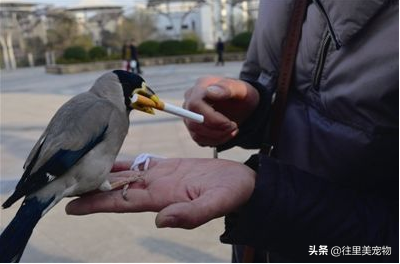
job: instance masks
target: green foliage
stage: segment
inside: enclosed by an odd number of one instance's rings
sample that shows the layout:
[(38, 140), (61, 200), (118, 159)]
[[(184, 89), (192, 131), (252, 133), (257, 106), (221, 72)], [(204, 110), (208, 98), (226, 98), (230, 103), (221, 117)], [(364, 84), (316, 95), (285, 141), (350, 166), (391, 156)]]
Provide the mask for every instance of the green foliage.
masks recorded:
[(88, 55), (86, 51), (83, 47), (79, 46), (71, 46), (73, 47), (68, 47), (64, 52), (63, 57), (65, 60), (69, 60), (73, 61), (82, 62), (87, 61)]
[(198, 46), (197, 41), (189, 39), (185, 39), (180, 42), (180, 48), (181, 54), (191, 54), (196, 53), (197, 49), (198, 51)]
[(186, 39), (181, 41), (175, 40), (166, 40), (161, 42), (159, 46), (159, 54), (168, 56), (171, 55), (179, 55), (190, 54), (194, 54), (198, 52), (198, 45), (197, 41), (189, 39)]
[(160, 44), (159, 50), (161, 55), (177, 55), (181, 54), (180, 47), (180, 41), (176, 40), (164, 40), (166, 41), (162, 41)]
[(88, 53), (90, 59), (93, 60), (98, 60), (105, 59), (107, 56), (107, 52), (105, 48), (100, 46), (96, 46), (92, 48), (91, 48)]
[(182, 34), (182, 39), (186, 40), (188, 39), (196, 41), (197, 43), (201, 42), (201, 41), (198, 36), (195, 32), (187, 32)]
[(242, 52), (243, 50), (244, 49), (236, 46), (234, 46), (230, 43), (226, 43), (225, 46), (225, 47), (224, 51), (229, 53), (230, 52)]
[(74, 38), (73, 38), (72, 42), (70, 46), (79, 46), (85, 49), (86, 50), (88, 50), (93, 47), (92, 37), (91, 39), (90, 35), (79, 35)]
[(243, 32), (233, 37), (232, 41), (231, 39), (231, 44), (236, 47), (238, 47), (244, 50), (247, 50), (248, 47), (251, 39), (252, 33), (250, 32)]
[[(146, 41), (142, 43), (138, 46), (138, 50), (139, 56), (149, 57), (177, 55), (194, 54), (203, 52), (199, 48), (198, 41), (191, 39), (185, 39), (181, 41), (177, 40), (167, 40), (160, 42), (152, 40)], [(115, 52), (108, 56), (107, 51), (104, 47), (98, 46), (92, 47), (87, 53), (84, 47), (75, 45), (70, 47), (66, 48), (62, 57), (57, 59), (57, 63), (62, 64), (67, 64), (78, 63), (102, 60), (100, 61), (111, 60), (119, 60), (121, 56), (119, 52)]]
[(138, 51), (139, 55), (147, 56), (151, 57), (155, 56), (159, 54), (160, 43), (156, 41), (150, 40), (148, 41), (142, 42), (138, 47)]
[(121, 58), (121, 54), (119, 53), (114, 53), (116, 52), (112, 53), (107, 57), (107, 60), (120, 60)]
[(106, 48), (110, 48), (112, 51), (120, 53), (123, 43), (123, 41), (117, 33), (118, 32), (111, 32), (107, 30), (103, 30), (101, 33), (102, 42), (101, 45), (102, 46)]

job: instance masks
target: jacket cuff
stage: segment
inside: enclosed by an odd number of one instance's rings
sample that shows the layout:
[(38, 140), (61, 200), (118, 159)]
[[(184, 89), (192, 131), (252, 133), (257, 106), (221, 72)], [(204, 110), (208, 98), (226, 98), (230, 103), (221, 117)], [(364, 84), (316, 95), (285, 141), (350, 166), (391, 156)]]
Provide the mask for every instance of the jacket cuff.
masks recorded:
[(225, 218), (225, 232), (220, 236), (220, 240), (222, 243), (239, 245), (248, 245), (260, 249), (265, 249), (265, 239), (267, 236), (267, 228), (270, 226), (268, 222), (270, 213), (274, 200), (276, 189), (276, 177), (279, 177), (279, 165), (272, 159), (264, 155), (259, 155), (259, 163), (257, 176), (254, 190), (252, 195), (248, 202), (237, 211), (229, 214)]

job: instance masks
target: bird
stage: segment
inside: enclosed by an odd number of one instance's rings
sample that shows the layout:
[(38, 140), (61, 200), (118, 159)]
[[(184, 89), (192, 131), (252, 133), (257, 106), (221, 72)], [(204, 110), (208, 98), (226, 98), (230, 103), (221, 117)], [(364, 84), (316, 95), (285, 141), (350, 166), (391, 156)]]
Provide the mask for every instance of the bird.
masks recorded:
[(153, 108), (132, 103), (131, 98), (137, 93), (159, 103), (159, 98), (140, 76), (123, 70), (115, 70), (104, 74), (97, 79), (89, 90), (73, 97), (59, 108), (29, 154), (23, 167), (24, 171), (12, 194), (2, 205), (3, 209), (7, 208), (23, 197), (24, 199), (14, 218), (4, 230), (0, 236), (0, 262), (19, 262), (34, 228), (42, 217), (63, 198), (78, 195), (95, 190), (108, 191), (122, 184), (112, 185), (107, 177), (128, 132), (130, 112), (135, 109), (149, 113), (154, 113)]

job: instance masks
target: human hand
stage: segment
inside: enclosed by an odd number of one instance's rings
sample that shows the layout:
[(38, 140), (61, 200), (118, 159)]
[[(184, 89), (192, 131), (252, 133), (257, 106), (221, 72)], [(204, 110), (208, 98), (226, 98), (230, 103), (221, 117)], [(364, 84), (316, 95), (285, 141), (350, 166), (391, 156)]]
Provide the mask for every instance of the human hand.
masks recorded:
[[(151, 159), (150, 169), (146, 171), (143, 181), (131, 184), (127, 192), (127, 201), (123, 198), (120, 190), (87, 194), (70, 202), (66, 207), (67, 214), (82, 215), (100, 212), (141, 212), (148, 211), (159, 212), (156, 218), (156, 227), (176, 227), (191, 229), (199, 226), (215, 218), (220, 217), (234, 210), (248, 200), (254, 189), (255, 177), (255, 172), (243, 164), (227, 160), (205, 159), (186, 159)], [(132, 162), (117, 162), (114, 166), (111, 176), (112, 180), (120, 180), (130, 176), (135, 172), (128, 170)]]
[(251, 114), (258, 104), (259, 100), (259, 95), (255, 88), (246, 82), (237, 79), (233, 79), (215, 76), (206, 76), (208, 77), (199, 78), (194, 86), (185, 93), (185, 99), (183, 107), (187, 109), (198, 113), (204, 115), (205, 119), (204, 124), (199, 124), (189, 120), (185, 119), (185, 123), (193, 140), (201, 146), (215, 146), (226, 142), (234, 137), (238, 132), (238, 126)]

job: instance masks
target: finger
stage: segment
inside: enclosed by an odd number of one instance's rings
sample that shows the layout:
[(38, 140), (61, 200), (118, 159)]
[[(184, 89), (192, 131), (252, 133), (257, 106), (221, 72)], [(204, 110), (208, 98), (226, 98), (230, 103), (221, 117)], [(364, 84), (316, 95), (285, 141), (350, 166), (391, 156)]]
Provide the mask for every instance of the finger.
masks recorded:
[(220, 86), (216, 85), (211, 85), (206, 88), (206, 97), (212, 100), (213, 101), (226, 100), (231, 98), (231, 94), (230, 90), (225, 87)]
[[(211, 106), (201, 99), (200, 101), (191, 101), (186, 104), (187, 109), (194, 112), (204, 115), (204, 125), (211, 127), (218, 128), (228, 128), (233, 129), (237, 126), (236, 123), (231, 121), (231, 120), (221, 113), (217, 111)], [(186, 122), (191, 123), (191, 120)]]
[(238, 126), (236, 122), (231, 121), (228, 123), (222, 124), (219, 126), (212, 126), (205, 124), (206, 123), (201, 124), (185, 119), (184, 118), (184, 123), (188, 130), (195, 133), (199, 131), (203, 131), (205, 133), (211, 133), (212, 135), (217, 134), (226, 134), (238, 129)]
[(218, 101), (219, 100), (238, 99), (242, 99), (246, 97), (247, 91), (246, 85), (240, 81), (227, 78), (224, 78), (219, 80), (215, 83), (214, 84), (207, 87), (206, 92), (206, 97), (212, 100)]
[(131, 165), (132, 165), (132, 161), (125, 160), (127, 161), (116, 161), (113, 165), (112, 170), (111, 168), (111, 172), (115, 172), (120, 171), (129, 170)]
[(195, 123), (188, 123), (187, 126), (188, 130), (194, 133), (194, 134), (198, 134), (204, 136), (208, 136), (211, 138), (218, 138), (226, 135), (229, 134), (234, 131), (237, 130), (237, 126), (226, 128), (219, 128), (217, 129), (208, 127), (201, 124)]
[(156, 225), (158, 228), (169, 227), (176, 227), (188, 229), (192, 229), (197, 227), (215, 218), (226, 214), (223, 203), (224, 199), (216, 192), (205, 193), (201, 196), (189, 202), (185, 202), (175, 203), (168, 206), (163, 209), (157, 214), (156, 221)]
[(112, 180), (116, 179), (127, 178), (140, 175), (142, 172), (137, 171), (125, 170), (123, 171), (113, 172), (109, 174), (109, 179)]
[(228, 130), (220, 133), (215, 131), (216, 130), (204, 129), (200, 129), (198, 130), (189, 130), (189, 132), (193, 140), (197, 142), (199, 141), (203, 141), (205, 140), (213, 142), (213, 141), (218, 142), (219, 142), (225, 139), (230, 139), (234, 137), (238, 134), (239, 130), (240, 129), (235, 129), (231, 131)]
[(125, 200), (122, 195), (120, 191), (114, 191), (98, 193), (81, 197), (72, 201), (67, 204), (65, 210), (67, 214), (74, 215), (85, 215), (94, 213), (105, 212), (134, 212), (153, 211), (159, 208), (153, 202), (151, 196), (147, 190), (141, 189), (129, 189), (127, 193), (127, 199)]
[(201, 146), (211, 146), (211, 147), (219, 145), (225, 143), (236, 136), (239, 131), (240, 130), (236, 130), (226, 135), (219, 138), (211, 138), (207, 136), (203, 136), (195, 133), (190, 133), (191, 136), (194, 141)]

